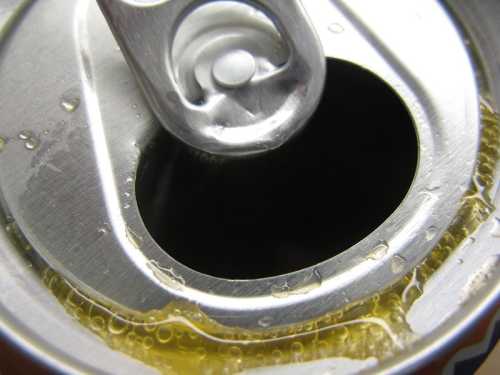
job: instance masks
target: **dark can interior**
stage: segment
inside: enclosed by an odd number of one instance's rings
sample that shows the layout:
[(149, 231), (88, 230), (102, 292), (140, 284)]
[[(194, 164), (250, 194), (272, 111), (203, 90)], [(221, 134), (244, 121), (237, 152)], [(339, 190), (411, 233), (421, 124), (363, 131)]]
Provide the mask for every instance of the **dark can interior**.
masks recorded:
[(251, 158), (223, 159), (195, 151), (175, 140), (165, 131), (161, 131), (143, 156), (138, 172), (137, 195), (142, 217), (153, 238), (173, 257), (190, 268), (209, 275), (232, 279), (255, 279), (293, 272), (322, 262), (344, 251), (364, 238), (384, 222), (402, 202), (412, 183), (418, 163), (418, 141), (412, 118), (398, 95), (385, 83), (370, 72), (350, 63), (329, 59), (326, 87), (321, 104), (303, 132), (279, 150)]

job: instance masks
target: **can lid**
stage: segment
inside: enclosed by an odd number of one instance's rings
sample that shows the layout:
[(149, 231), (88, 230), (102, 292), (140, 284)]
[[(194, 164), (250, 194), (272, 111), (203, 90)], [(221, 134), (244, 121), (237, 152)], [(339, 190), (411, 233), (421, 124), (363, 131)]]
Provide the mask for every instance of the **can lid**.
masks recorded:
[[(158, 246), (144, 225), (137, 206), (134, 187), (139, 160), (160, 127), (146, 103), (95, 2), (60, 2), (56, 5), (39, 2), (30, 7), (29, 17), (4, 45), (0, 70), (0, 117), (9, 127), (2, 130), (2, 137), (7, 140), (0, 153), (0, 185), (7, 209), (32, 247), (54, 268), (89, 294), (134, 310), (143, 311), (161, 307), (173, 300), (193, 301), (213, 319), (228, 325), (256, 328), (263, 317), (273, 316), (272, 327), (316, 317), (346, 304), (345, 299), (357, 300), (390, 285), (407, 273), (428, 254), (460, 208), (460, 201), (471, 180), (479, 142), (479, 124), (478, 95), (473, 70), (459, 33), (442, 8), (434, 2), (421, 2), (394, 6), (390, 23), (377, 5), (360, 2), (347, 6), (327, 1), (304, 3), (327, 57), (347, 60), (375, 73), (395, 89), (413, 116), (420, 143), (420, 159), (416, 177), (408, 196), (395, 213), (376, 231), (342, 254), (321, 264), (294, 273), (261, 280), (225, 280), (198, 273), (179, 263)], [(243, 63), (243, 78), (237, 76), (236, 82), (246, 81), (254, 70), (248, 54), (238, 52), (237, 61)], [(224, 74), (214, 73), (224, 83), (235, 83), (224, 69)], [(445, 56), (429, 61), (444, 45), (448, 46)], [(272, 57), (276, 62), (282, 58), (283, 50)], [(332, 22), (343, 26), (331, 31)], [(52, 14), (49, 23), (41, 14)], [(274, 34), (268, 43), (278, 43)]]

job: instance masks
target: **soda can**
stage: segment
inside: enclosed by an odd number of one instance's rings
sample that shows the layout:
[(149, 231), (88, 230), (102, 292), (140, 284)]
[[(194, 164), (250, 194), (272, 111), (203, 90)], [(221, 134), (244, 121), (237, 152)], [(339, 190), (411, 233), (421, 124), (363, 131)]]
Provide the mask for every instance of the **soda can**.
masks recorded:
[(142, 374), (237, 374), (470, 373), (477, 369), (498, 340), (500, 212), (499, 176), (500, 30), (498, 1), (364, 0), (293, 0), (288, 3), (274, 0), (217, 1), (81, 0), (2, 0), (0, 6), (0, 193), (2, 229), (0, 233), (0, 333), (12, 351), (51, 373)]

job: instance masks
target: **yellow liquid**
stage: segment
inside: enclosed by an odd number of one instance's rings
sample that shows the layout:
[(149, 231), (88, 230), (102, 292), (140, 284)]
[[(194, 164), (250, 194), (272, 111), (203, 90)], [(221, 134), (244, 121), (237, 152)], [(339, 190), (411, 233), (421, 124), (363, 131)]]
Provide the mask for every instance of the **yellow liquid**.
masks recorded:
[[(491, 214), (494, 208), (489, 195), (494, 182), (494, 173), (500, 146), (500, 117), (484, 103), (481, 107), (483, 126), (481, 144), (474, 179), (469, 191), (464, 195), (461, 208), (455, 220), (429, 255), (415, 270), (391, 287), (365, 300), (352, 303), (341, 310), (332, 312), (315, 320), (276, 329), (246, 330), (222, 326), (204, 315), (196, 306), (185, 303), (172, 303), (161, 310), (139, 313), (124, 312), (90, 299), (51, 269), (45, 269), (42, 273), (43, 281), (68, 312), (83, 325), (99, 336), (111, 348), (127, 354), (157, 369), (164, 374), (232, 374), (253, 368), (304, 362), (326, 358), (343, 357), (354, 359), (366, 359), (372, 357), (383, 360), (396, 354), (415, 339), (406, 320), (407, 313), (412, 305), (422, 294), (423, 286), (455, 249), (477, 229)], [(16, 228), (11, 227), (10, 232), (18, 238)]]

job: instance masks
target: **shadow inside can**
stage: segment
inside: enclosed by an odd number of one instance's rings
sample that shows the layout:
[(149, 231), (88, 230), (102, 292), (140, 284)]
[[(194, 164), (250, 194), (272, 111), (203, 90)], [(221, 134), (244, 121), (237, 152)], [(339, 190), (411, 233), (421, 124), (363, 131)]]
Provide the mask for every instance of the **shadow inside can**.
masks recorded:
[(329, 59), (325, 95), (316, 113), (303, 132), (292, 141), (278, 150), (256, 157), (240, 159), (222, 159), (197, 152), (175, 140), (165, 131), (160, 132), (142, 158), (137, 181), (137, 195), (142, 217), (153, 238), (173, 257), (190, 268), (214, 276), (233, 279), (254, 279), (292, 272), (324, 261), (356, 244), (383, 223), (402, 202), (413, 181), (418, 161), (418, 141), (412, 118), (400, 98), (387, 84), (371, 73), (350, 63)]

